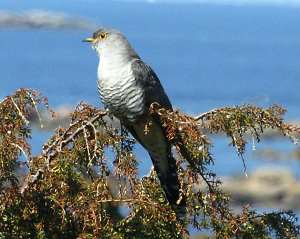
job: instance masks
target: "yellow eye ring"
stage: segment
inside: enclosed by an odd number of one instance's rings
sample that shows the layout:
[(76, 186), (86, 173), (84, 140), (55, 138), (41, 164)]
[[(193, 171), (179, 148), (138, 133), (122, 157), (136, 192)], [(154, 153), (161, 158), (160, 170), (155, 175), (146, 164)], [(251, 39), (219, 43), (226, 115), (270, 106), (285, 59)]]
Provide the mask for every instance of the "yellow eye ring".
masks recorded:
[(107, 33), (103, 32), (100, 34), (100, 39), (105, 39), (107, 37)]

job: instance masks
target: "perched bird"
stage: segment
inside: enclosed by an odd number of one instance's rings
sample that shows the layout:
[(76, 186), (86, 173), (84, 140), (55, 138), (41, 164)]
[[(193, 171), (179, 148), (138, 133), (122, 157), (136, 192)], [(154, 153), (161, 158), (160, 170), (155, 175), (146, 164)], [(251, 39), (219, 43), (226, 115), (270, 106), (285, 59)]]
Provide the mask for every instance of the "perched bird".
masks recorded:
[[(149, 108), (152, 103), (157, 102), (161, 107), (172, 110), (172, 106), (169, 99), (162, 86), (155, 72), (146, 64), (142, 60), (132, 47), (124, 35), (119, 31), (112, 29), (101, 28), (93, 34), (93, 36), (84, 40), (86, 42), (90, 42), (98, 54), (100, 60), (98, 67), (98, 87), (101, 98), (104, 105), (113, 115), (119, 119), (121, 123), (148, 152), (152, 160), (154, 167), (166, 196), (167, 200), (174, 209), (184, 205), (184, 200), (179, 200), (179, 194), (180, 186), (177, 173), (176, 162), (171, 152), (171, 146), (168, 142), (165, 130), (157, 117), (149, 114)], [(144, 130), (147, 124), (147, 132)]]

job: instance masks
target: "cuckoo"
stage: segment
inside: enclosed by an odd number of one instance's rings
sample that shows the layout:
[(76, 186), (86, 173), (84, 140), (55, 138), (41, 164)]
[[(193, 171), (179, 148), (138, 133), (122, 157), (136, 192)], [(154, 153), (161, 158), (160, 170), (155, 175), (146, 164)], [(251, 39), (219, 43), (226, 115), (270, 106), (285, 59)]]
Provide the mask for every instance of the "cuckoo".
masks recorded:
[[(145, 63), (136, 52), (122, 33), (114, 29), (102, 28), (95, 32), (91, 37), (84, 40), (91, 43), (93, 49), (95, 49), (99, 57), (98, 74), (98, 87), (101, 99), (104, 105), (113, 115), (119, 119), (121, 123), (148, 152), (150, 156), (156, 172), (168, 201), (173, 208), (178, 208), (184, 204), (184, 200), (179, 200), (180, 196), (180, 187), (176, 165), (176, 161), (172, 155), (171, 149), (172, 145), (167, 141), (166, 132), (159, 119), (153, 115), (149, 113), (149, 108), (152, 103), (156, 102), (162, 107), (172, 111), (172, 105), (157, 76), (150, 66)], [(145, 132), (146, 125), (148, 126)]]

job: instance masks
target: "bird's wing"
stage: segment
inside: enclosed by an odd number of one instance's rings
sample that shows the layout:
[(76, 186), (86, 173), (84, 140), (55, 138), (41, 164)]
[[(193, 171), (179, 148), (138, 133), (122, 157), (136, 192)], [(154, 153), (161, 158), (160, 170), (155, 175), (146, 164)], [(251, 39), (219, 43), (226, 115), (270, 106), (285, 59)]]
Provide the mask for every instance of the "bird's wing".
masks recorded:
[(146, 107), (150, 107), (151, 104), (155, 102), (159, 103), (160, 105), (161, 106), (168, 109), (172, 109), (172, 107), (171, 103), (160, 82), (159, 79), (155, 73), (151, 68), (151, 67), (146, 64), (141, 60), (137, 59), (132, 62), (132, 70), (137, 83), (137, 85), (138, 83), (143, 90), (144, 88), (145, 95), (145, 99)]
[[(147, 150), (151, 158), (159, 179), (169, 202), (174, 207), (186, 205), (183, 199), (178, 206), (177, 201), (179, 198), (179, 193), (180, 185), (177, 172), (176, 161), (172, 155), (171, 150), (171, 145), (168, 141), (166, 135), (166, 130), (162, 125), (158, 116), (154, 115), (148, 115), (146, 121), (145, 119), (134, 124), (125, 126), (131, 133)], [(145, 106), (148, 107), (154, 102), (158, 103), (163, 107), (172, 110), (172, 106), (169, 99), (164, 90), (157, 76), (153, 70), (141, 60), (135, 60), (132, 64), (132, 70), (137, 83), (145, 91)], [(145, 133), (145, 126), (148, 125), (148, 122), (152, 122), (147, 133)]]

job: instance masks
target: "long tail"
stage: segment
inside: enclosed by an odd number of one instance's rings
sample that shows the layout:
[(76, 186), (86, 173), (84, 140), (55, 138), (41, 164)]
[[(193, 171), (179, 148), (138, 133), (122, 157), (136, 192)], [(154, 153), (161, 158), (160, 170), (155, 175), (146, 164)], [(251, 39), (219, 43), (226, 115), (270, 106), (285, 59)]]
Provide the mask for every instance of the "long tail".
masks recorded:
[(152, 160), (155, 170), (160, 181), (162, 187), (166, 195), (166, 197), (169, 203), (175, 212), (176, 212), (177, 216), (182, 217), (185, 213), (186, 200), (185, 200), (184, 196), (180, 194), (180, 183), (178, 177), (177, 169), (176, 165), (176, 161), (172, 155), (171, 156), (171, 152), (167, 158), (162, 158), (161, 156), (157, 156), (151, 153), (149, 153), (150, 156)]
[[(128, 125), (124, 125), (131, 133), (143, 146), (148, 152), (151, 158), (156, 172), (160, 181), (162, 187), (166, 195), (167, 200), (175, 211), (177, 215), (182, 214), (177, 211), (185, 208), (185, 200), (183, 197), (180, 201), (180, 185), (178, 177), (176, 162), (174, 158), (171, 153), (171, 146), (168, 141), (165, 134), (164, 130), (161, 124), (157, 119), (149, 117), (134, 124)], [(147, 134), (145, 132), (145, 125), (149, 125)]]

